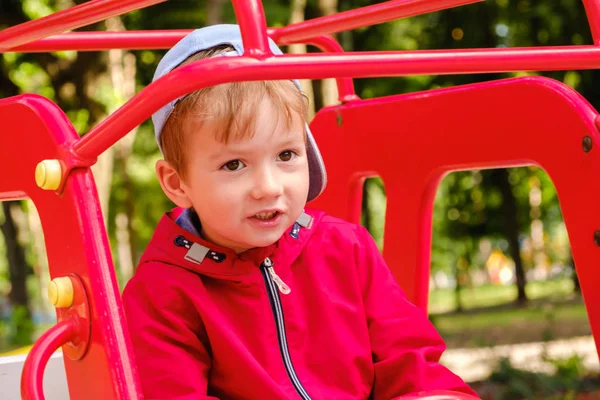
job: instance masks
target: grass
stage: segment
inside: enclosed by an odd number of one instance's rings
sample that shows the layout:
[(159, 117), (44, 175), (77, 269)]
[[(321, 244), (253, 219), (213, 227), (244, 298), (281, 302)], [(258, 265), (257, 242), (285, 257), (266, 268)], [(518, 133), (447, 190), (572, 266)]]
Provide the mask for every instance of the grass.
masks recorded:
[(506, 344), (533, 342), (587, 335), (591, 334), (587, 313), (581, 297), (572, 294), (572, 282), (568, 280), (535, 282), (527, 284), (526, 291), (530, 300), (526, 306), (520, 307), (515, 305), (516, 287), (494, 286), (484, 286), (466, 289), (460, 294), (464, 305), (464, 312), (450, 311), (455, 308), (454, 294), (453, 290), (433, 291), (430, 297), (430, 318), (446, 341), (448, 347), (477, 347)]
[(536, 342), (591, 335), (591, 330), (583, 304), (558, 309), (557, 315), (551, 315), (535, 310), (516, 310), (504, 312), (499, 315), (495, 313), (481, 313), (466, 316), (454, 315), (435, 316), (431, 319), (449, 348), (473, 348), (509, 344)]
[[(517, 297), (517, 286), (483, 285), (476, 287), (462, 288), (460, 297), (462, 305), (465, 310), (497, 306), (513, 302)], [(544, 298), (564, 298), (570, 295), (573, 291), (573, 281), (565, 279), (563, 280), (532, 282), (527, 284), (526, 289), (526, 293), (529, 299), (534, 300)], [(456, 295), (454, 289), (441, 289), (431, 291), (429, 299), (429, 312), (432, 314), (437, 314), (454, 311), (456, 308)]]

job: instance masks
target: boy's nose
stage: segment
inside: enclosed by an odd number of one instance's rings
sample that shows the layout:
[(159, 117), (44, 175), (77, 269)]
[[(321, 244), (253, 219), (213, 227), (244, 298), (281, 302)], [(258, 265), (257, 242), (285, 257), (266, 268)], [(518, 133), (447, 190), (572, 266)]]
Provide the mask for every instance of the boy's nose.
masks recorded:
[(282, 195), (283, 191), (283, 186), (280, 179), (278, 179), (277, 174), (270, 170), (265, 168), (265, 169), (256, 174), (254, 178), (254, 183), (252, 191), (252, 196), (257, 199), (276, 197)]

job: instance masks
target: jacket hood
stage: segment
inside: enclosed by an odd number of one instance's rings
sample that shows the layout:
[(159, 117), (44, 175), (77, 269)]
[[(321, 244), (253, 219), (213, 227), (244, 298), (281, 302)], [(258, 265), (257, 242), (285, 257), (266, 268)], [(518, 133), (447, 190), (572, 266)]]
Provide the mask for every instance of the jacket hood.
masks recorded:
[(153, 236), (140, 261), (140, 265), (149, 262), (159, 262), (186, 269), (197, 274), (208, 276), (214, 278), (239, 281), (245, 276), (256, 272), (257, 268), (267, 256), (274, 259), (277, 264), (291, 265), (299, 256), (311, 237), (314, 230), (325, 214), (321, 211), (305, 210), (303, 215), (290, 227), (286, 231), (276, 243), (266, 247), (254, 248), (238, 254), (231, 249), (211, 243), (181, 227), (176, 222), (177, 217), (183, 212), (182, 208), (177, 207), (164, 215), (159, 222)]

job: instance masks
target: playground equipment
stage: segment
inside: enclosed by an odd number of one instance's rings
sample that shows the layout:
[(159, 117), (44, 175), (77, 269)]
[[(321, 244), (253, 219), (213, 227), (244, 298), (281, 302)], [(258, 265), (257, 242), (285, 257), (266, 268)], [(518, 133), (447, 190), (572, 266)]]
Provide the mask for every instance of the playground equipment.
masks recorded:
[[(6, 131), (21, 134), (1, 136), (0, 165), (5, 173), (0, 181), (0, 200), (31, 198), (37, 207), (45, 235), (52, 284), (51, 299), (57, 310), (57, 324), (39, 339), (30, 352), (22, 371), (21, 392), (24, 399), (43, 399), (42, 377), (51, 354), (62, 346), (70, 399), (137, 399), (142, 398), (94, 180), (90, 169), (99, 155), (169, 101), (197, 89), (226, 82), (248, 80), (337, 78), (340, 104), (320, 110), (311, 124), (328, 169), (329, 187), (312, 205), (353, 222), (359, 222), (363, 181), (369, 176), (380, 176), (385, 180), (388, 206), (385, 236), (389, 239), (383, 256), (410, 299), (425, 310), (428, 290), (432, 206), (437, 185), (446, 173), (456, 170), (537, 164), (545, 169), (556, 184), (596, 345), (600, 337), (600, 298), (592, 292), (600, 283), (600, 275), (593, 272), (600, 253), (600, 213), (591, 212), (592, 201), (600, 196), (599, 114), (576, 91), (554, 80), (537, 77), (525, 77), (362, 101), (354, 92), (352, 77), (369, 77), (523, 71), (592, 69), (600, 67), (600, 0), (583, 0), (595, 43), (579, 46), (428, 51), (347, 52), (328, 34), (471, 3), (481, 0), (395, 0), (279, 28), (267, 29), (260, 0), (232, 0), (247, 52), (243, 56), (202, 60), (177, 69), (143, 90), (80, 139), (66, 115), (52, 102), (32, 93), (0, 100), (0, 118)], [(116, 32), (63, 32), (156, 3), (163, 0), (95, 0), (0, 32), (0, 52), (35, 52), (65, 50), (96, 51), (112, 49), (157, 49), (170, 47), (190, 31)], [(323, 49), (323, 54), (273, 56), (268, 49), (267, 35), (280, 44), (307, 43)], [(409, 398), (466, 399), (462, 394), (422, 393)], [(399, 158), (397, 148), (407, 149)], [(395, 123), (402, 114), (402, 125)]]

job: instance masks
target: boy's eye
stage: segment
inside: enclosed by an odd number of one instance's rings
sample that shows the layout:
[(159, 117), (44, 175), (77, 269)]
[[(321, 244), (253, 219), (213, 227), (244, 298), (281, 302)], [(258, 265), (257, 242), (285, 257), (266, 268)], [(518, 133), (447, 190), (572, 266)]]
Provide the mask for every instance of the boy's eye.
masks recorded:
[(288, 150), (281, 152), (278, 156), (278, 160), (280, 161), (287, 162), (291, 160), (292, 160), (295, 155), (293, 151)]
[(238, 160), (231, 160), (223, 165), (221, 168), (222, 169), (229, 171), (236, 171), (243, 168), (245, 166), (242, 161)]

